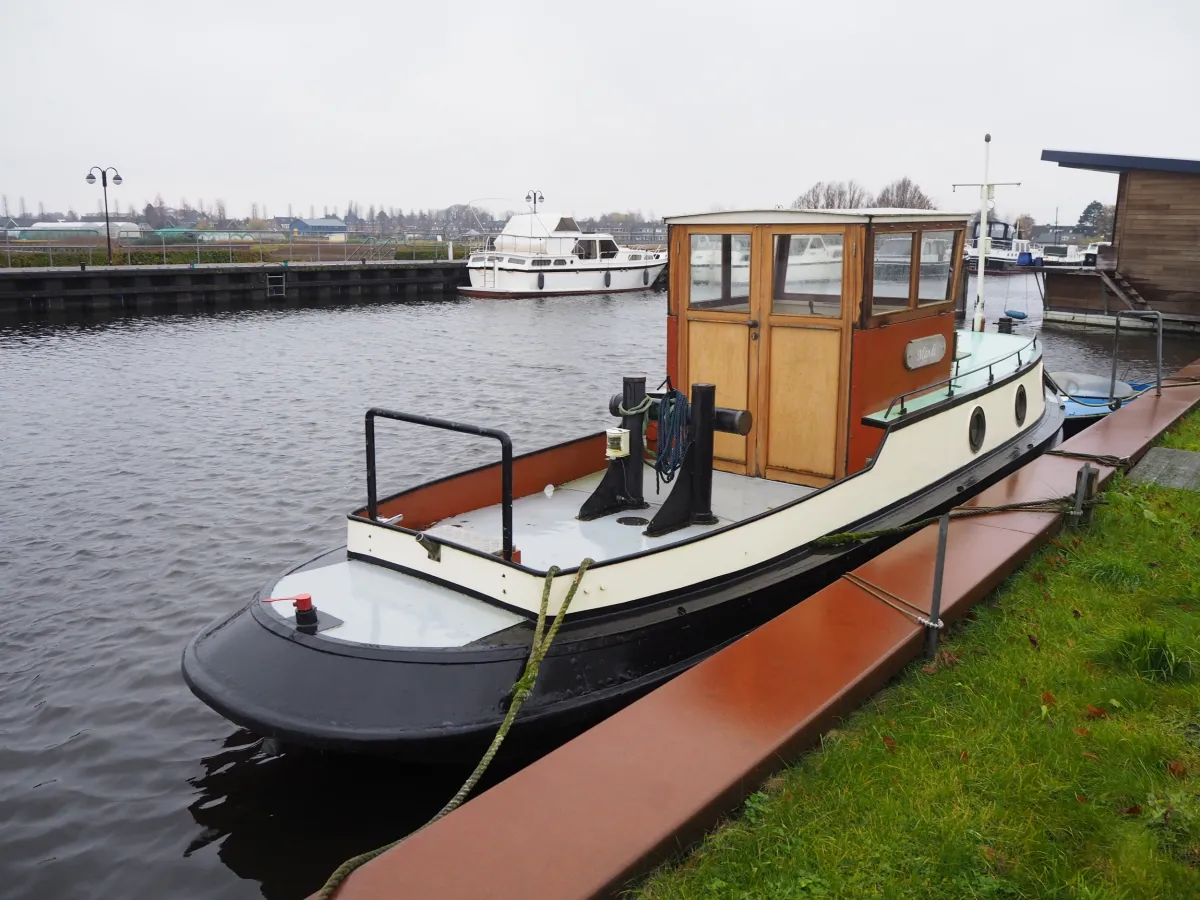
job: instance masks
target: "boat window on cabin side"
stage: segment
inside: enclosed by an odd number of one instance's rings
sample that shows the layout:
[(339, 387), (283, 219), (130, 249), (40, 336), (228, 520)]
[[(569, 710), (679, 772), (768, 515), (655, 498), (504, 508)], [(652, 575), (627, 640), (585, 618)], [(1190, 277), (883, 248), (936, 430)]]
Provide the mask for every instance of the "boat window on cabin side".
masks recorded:
[(913, 233), (882, 232), (876, 234), (873, 271), (872, 314), (877, 315), (907, 308), (909, 304)]
[(750, 279), (750, 236), (746, 234), (692, 234), (690, 238), (689, 268), (690, 272), (689, 307), (695, 309), (707, 309), (723, 311), (749, 311)]
[(582, 260), (593, 260), (597, 258), (596, 240), (578, 240), (573, 251), (575, 256)]
[(953, 274), (954, 251), (958, 231), (923, 231), (918, 286), (918, 305), (923, 306), (944, 302), (950, 299), (951, 281)]
[(781, 314), (841, 317), (843, 236), (838, 234), (811, 235), (795, 234), (777, 234), (774, 238), (774, 255), (772, 313)]
[(611, 259), (616, 257), (619, 249), (616, 243), (612, 240), (603, 239), (599, 241), (600, 249), (600, 257), (603, 259)]

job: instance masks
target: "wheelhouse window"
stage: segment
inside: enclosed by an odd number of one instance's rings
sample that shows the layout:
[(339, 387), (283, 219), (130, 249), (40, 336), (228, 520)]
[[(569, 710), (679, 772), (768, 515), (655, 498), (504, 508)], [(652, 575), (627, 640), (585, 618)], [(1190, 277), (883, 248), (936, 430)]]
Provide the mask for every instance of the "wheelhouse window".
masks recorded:
[(708, 234), (690, 235), (689, 262), (690, 279), (689, 286), (689, 308), (723, 311), (749, 311), (750, 281), (750, 234)]
[(525, 264), (525, 259), (511, 257), (507, 259), (510, 264), (523, 265)]
[(598, 258), (595, 240), (580, 240), (576, 242), (573, 254), (582, 260), (593, 260)]
[(774, 237), (772, 313), (781, 314), (841, 317), (841, 306), (843, 257), (843, 236), (838, 234), (809, 235), (801, 234), (778, 234)]
[(534, 259), (530, 261), (530, 265), (533, 266), (543, 267), (551, 265), (551, 260), (547, 259)]
[(924, 306), (947, 301), (951, 298), (956, 238), (956, 231), (922, 231), (921, 239), (920, 273), (918, 283), (918, 306)]
[(613, 240), (605, 239), (599, 240), (600, 250), (600, 259), (611, 259), (617, 256), (619, 250), (618, 246)]
[(873, 271), (872, 314), (877, 315), (907, 308), (909, 303), (912, 264), (913, 232), (885, 232), (876, 234)]

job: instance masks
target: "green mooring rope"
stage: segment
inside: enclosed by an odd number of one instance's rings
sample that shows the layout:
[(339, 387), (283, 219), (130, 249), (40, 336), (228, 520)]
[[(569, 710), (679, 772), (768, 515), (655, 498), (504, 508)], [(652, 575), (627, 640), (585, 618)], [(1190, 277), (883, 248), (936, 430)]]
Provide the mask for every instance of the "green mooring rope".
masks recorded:
[[(481, 779), (497, 753), (524, 702), (530, 695), (535, 685), (540, 665), (558, 632), (566, 613), (587, 570), (595, 561), (586, 557), (580, 564), (563, 603), (547, 633), (545, 629), (551, 587), (555, 576), (561, 571), (556, 565), (547, 571), (530, 654), (522, 674), (513, 687), (513, 700), (490, 746), (471, 774), (451, 800), (425, 824), (411, 834), (416, 834), (447, 815), (462, 804)], [(330, 900), (344, 881), (353, 871), (403, 842), (410, 835), (349, 859), (336, 869), (317, 894), (317, 900)]]
[[(1074, 496), (1019, 502), (989, 507), (971, 507), (953, 510), (949, 514), (951, 519), (968, 518), (1010, 511), (1027, 511), (1066, 514), (1074, 509)], [(834, 547), (863, 542), (880, 537), (898, 536), (912, 533), (939, 521), (941, 516), (934, 516), (900, 526), (872, 531), (835, 533), (816, 538), (811, 545), (818, 547)], [(1084, 501), (1083, 507), (1087, 508), (1103, 503), (1100, 499)]]

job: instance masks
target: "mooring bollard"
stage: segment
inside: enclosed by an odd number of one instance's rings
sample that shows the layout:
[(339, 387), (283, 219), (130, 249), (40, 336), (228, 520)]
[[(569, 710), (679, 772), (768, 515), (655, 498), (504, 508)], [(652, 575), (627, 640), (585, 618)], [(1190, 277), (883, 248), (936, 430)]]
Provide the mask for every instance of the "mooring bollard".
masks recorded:
[(1068, 527), (1077, 528), (1091, 523), (1093, 512), (1093, 502), (1098, 492), (1098, 470), (1090, 463), (1086, 463), (1078, 470), (1073, 509), (1067, 515)]
[(948, 536), (949, 512), (943, 514), (939, 521), (938, 532), (938, 543), (936, 556), (932, 598), (929, 619), (926, 625), (925, 644), (925, 655), (928, 660), (933, 660), (936, 656), (941, 627), (940, 612), (946, 549)]

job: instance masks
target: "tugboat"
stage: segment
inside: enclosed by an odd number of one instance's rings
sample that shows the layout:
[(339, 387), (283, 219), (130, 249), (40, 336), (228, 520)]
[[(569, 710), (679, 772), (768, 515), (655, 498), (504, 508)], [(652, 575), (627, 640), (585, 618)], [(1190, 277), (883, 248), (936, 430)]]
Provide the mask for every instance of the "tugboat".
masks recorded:
[(582, 232), (573, 217), (537, 211), (511, 217), (502, 232), (490, 241), (486, 250), (471, 254), (467, 266), (471, 286), (458, 289), (463, 296), (508, 298), (574, 294), (608, 293), (646, 289), (653, 284), (667, 264), (667, 251), (663, 249), (635, 249), (619, 246), (609, 233)]
[[(598, 432), (516, 457), (504, 431), (378, 407), (365, 413), (366, 503), (349, 512), (346, 543), (270, 578), (245, 606), (199, 633), (183, 651), (182, 674), (195, 695), (231, 721), (287, 744), (431, 761), (478, 758), (504, 717), (531, 646), (544, 590), (550, 616), (561, 616), (560, 628), (505, 746), (505, 752), (531, 752), (583, 730), (809, 595), (883, 547), (883, 538), (850, 544), (822, 537), (901, 526), (956, 505), (1050, 446), (1061, 428), (1062, 411), (1044, 382), (1041, 347), (1035, 336), (955, 331), (952, 297), (963, 274), (965, 215), (919, 210), (755, 210), (668, 218), (672, 262), (668, 294), (665, 389), (648, 391), (644, 376), (626, 377)], [(396, 420), (495, 440), (501, 461), (384, 497), (377, 491), (375, 451), (379, 421)], [(566, 613), (561, 608), (584, 559), (592, 560)], [(940, 268), (925, 258), (931, 245), (943, 248)]]

